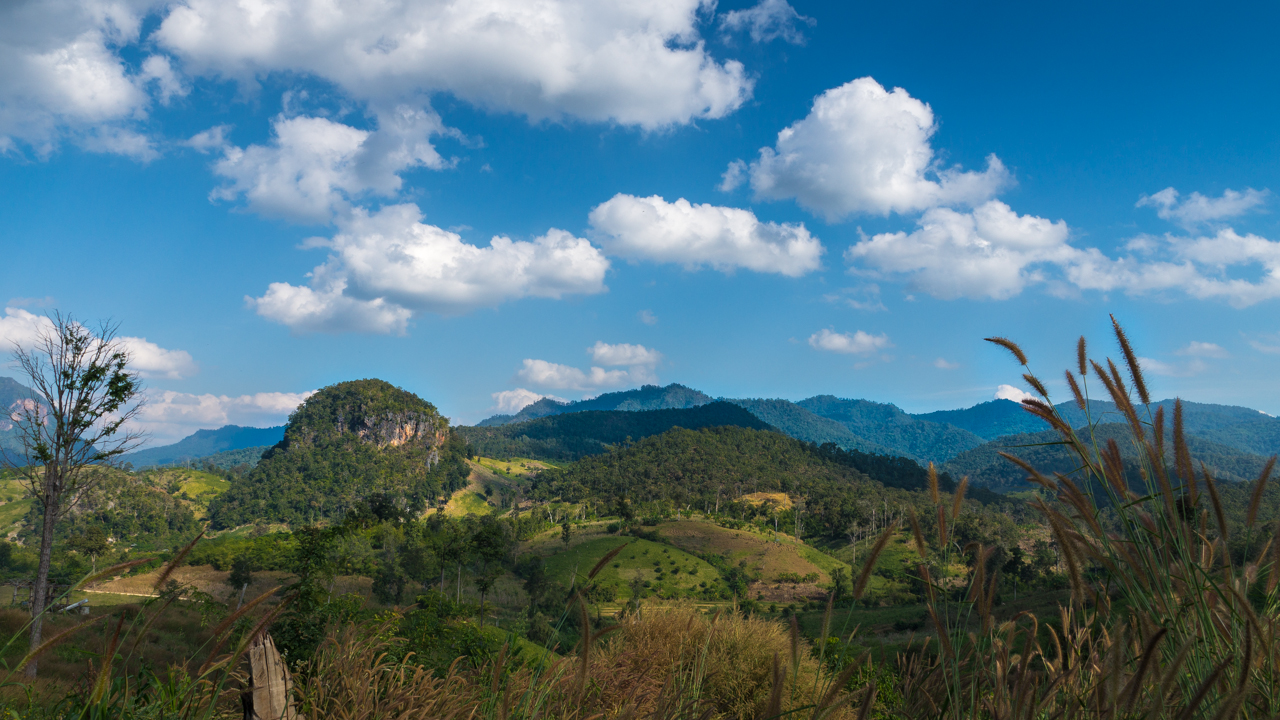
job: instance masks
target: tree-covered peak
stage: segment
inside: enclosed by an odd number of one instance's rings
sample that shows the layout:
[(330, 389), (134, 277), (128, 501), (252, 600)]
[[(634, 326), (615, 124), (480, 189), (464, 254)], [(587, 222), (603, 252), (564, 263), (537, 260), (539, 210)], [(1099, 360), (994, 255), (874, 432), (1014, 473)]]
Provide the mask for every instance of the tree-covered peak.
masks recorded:
[(298, 443), (315, 443), (335, 439), (346, 434), (353, 434), (366, 442), (380, 446), (395, 446), (412, 442), (438, 443), (448, 428), (448, 422), (433, 405), (414, 394), (379, 379), (363, 379), (343, 382), (323, 388), (305, 401), (290, 417), (283, 443), (285, 447)]

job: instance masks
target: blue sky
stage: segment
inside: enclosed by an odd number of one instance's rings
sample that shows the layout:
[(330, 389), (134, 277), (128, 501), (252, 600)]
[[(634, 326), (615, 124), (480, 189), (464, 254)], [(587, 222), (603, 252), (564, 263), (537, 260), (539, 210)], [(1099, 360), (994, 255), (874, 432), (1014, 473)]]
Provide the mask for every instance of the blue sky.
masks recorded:
[(1144, 357), (1156, 395), (1244, 405), (1279, 414), (1280, 228), (1274, 191), (1278, 167), (1276, 5), (1257, 3), (1210, 10), (1173, 4), (961, 5), (953, 3), (603, 2), (334, 3), (315, 0), (140, 2), (61, 1), (0, 7), (0, 199), (4, 340), (24, 342), (51, 309), (119, 321), (150, 388), (146, 425), (159, 442), (223, 424), (277, 424), (308, 391), (349, 378), (380, 377), (418, 393), (464, 423), (545, 395), (573, 399), (648, 382), (680, 382), (714, 395), (800, 398), (822, 393), (892, 402), (911, 412), (970, 406), (1019, 381), (1014, 363), (980, 338), (998, 333), (1020, 341), (1043, 377), (1059, 378), (1081, 333), (1107, 352), (1109, 313), (1123, 321)]

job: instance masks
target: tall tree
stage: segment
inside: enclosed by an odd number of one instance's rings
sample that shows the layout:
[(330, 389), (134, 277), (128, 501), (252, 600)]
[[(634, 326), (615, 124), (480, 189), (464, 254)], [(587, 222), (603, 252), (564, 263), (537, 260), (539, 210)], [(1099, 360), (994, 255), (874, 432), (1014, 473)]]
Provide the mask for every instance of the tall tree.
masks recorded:
[[(117, 334), (117, 324), (101, 323), (95, 329), (84, 325), (69, 315), (54, 312), (29, 345), (14, 344), (13, 354), (34, 395), (17, 410), (15, 422), (25, 455), (22, 467), (16, 467), (41, 509), (43, 521), (37, 575), (33, 594), (30, 648), (40, 646), (43, 612), (49, 599), (48, 581), (56, 526), (103, 475), (102, 467), (139, 446), (143, 436), (127, 426), (142, 408), (141, 380), (129, 367), (130, 353)], [(26, 668), (27, 677), (35, 677), (37, 663), (33, 660)], [(5, 463), (16, 465), (6, 456)]]

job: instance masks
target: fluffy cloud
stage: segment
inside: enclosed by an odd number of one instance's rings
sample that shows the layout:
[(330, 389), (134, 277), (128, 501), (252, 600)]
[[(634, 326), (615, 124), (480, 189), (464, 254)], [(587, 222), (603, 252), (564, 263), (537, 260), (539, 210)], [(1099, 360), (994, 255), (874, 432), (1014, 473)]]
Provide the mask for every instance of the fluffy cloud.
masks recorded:
[(633, 259), (677, 263), (691, 269), (706, 265), (725, 272), (741, 268), (796, 277), (817, 269), (825, 249), (801, 224), (763, 223), (749, 210), (702, 204), (693, 204), (682, 198), (670, 203), (658, 196), (640, 198), (624, 194), (618, 194), (592, 210), (590, 220), (606, 250), (611, 254)]
[(1142, 195), (1135, 207), (1155, 207), (1159, 217), (1192, 228), (1202, 224), (1240, 216), (1262, 205), (1270, 194), (1268, 190), (1258, 191), (1247, 187), (1243, 193), (1228, 189), (1218, 198), (1210, 198), (1196, 192), (1182, 200), (1176, 188), (1170, 187), (1150, 196)]
[(494, 237), (486, 248), (464, 243), (458, 234), (421, 222), (421, 211), (413, 204), (388, 206), (373, 214), (358, 208), (339, 221), (339, 234), (321, 244), (332, 249), (328, 260), (312, 272), (309, 288), (274, 282), (263, 297), (246, 299), (260, 314), (301, 332), (328, 331), (403, 332), (413, 311), (455, 314), (523, 297), (559, 298), (568, 294), (592, 294), (606, 291), (603, 279), (610, 262), (587, 241), (555, 228), (531, 241), (515, 241), (505, 237)]
[(1067, 244), (1068, 229), (1065, 223), (1027, 215), (1019, 216), (1000, 201), (990, 201), (967, 213), (941, 207), (930, 210), (921, 217), (916, 231), (880, 234), (855, 244), (846, 251), (846, 259), (874, 272), (906, 275), (916, 289), (944, 299), (969, 298), (1007, 299), (1020, 293), (1027, 284), (1044, 279), (1032, 266), (1045, 263), (1069, 263), (1079, 252)]
[[(1094, 248), (1077, 252), (1064, 269), (1066, 277), (1081, 290), (1120, 291), (1133, 295), (1161, 292), (1177, 292), (1199, 299), (1221, 299), (1236, 307), (1245, 307), (1280, 297), (1280, 244), (1252, 234), (1240, 235), (1229, 227), (1211, 236), (1183, 237), (1168, 235), (1161, 239), (1141, 238), (1141, 242), (1131, 244), (1139, 253), (1112, 260)], [(1258, 279), (1251, 280), (1236, 276), (1243, 268), (1257, 271)]]
[(517, 372), (518, 379), (537, 386), (552, 389), (587, 391), (652, 383), (656, 383), (657, 379), (651, 367), (642, 366), (625, 369), (607, 370), (601, 367), (592, 367), (586, 371), (571, 366), (535, 359), (524, 359), (522, 368)]
[[(373, 133), (320, 117), (277, 117), (273, 122), (273, 142), (269, 145), (252, 145), (246, 148), (222, 145), (224, 156), (214, 164), (214, 171), (230, 182), (211, 193), (214, 199), (232, 200), (243, 196), (253, 211), (302, 222), (328, 222), (335, 211), (349, 208), (349, 200), (367, 194), (390, 196), (401, 188), (400, 172), (416, 165), (439, 169), (447, 164), (429, 140), (433, 135), (452, 134), (436, 114), (401, 106), (379, 118), (380, 128)], [(226, 128), (218, 126), (187, 141), (200, 150), (221, 141)]]
[(705, 0), (666, 0), (654, 3), (590, 0), (550, 0), (533, 4), (516, 0), (443, 0), (432, 2), (397, 0), (374, 4), (352, 0), (267, 0), (251, 3), (230, 3), (219, 0), (187, 0), (174, 6), (153, 36), (159, 46), (177, 55), (192, 73), (233, 78), (252, 85), (256, 78), (275, 72), (293, 72), (328, 79), (354, 98), (382, 103), (443, 91), (482, 107), (525, 114), (533, 119), (556, 119), (566, 116), (652, 128), (722, 116), (738, 108), (750, 96), (752, 84), (739, 61), (718, 62), (708, 54), (697, 30)]
[[(145, 378), (157, 378), (178, 379), (196, 374), (198, 368), (191, 355), (184, 350), (169, 350), (140, 337), (120, 336), (118, 341), (131, 356), (130, 368)], [(53, 332), (54, 325), (48, 317), (34, 314), (20, 308), (6, 307), (4, 317), (0, 317), (0, 351), (6, 354), (15, 345), (31, 349), (40, 339), (42, 335)]]
[(946, 370), (956, 369), (960, 367), (958, 363), (947, 361), (944, 357), (939, 357), (932, 363), (935, 368)]
[(658, 323), (658, 317), (650, 310), (646, 309), (641, 311), (637, 314), (637, 318), (646, 325), (653, 326)]
[[(519, 379), (537, 386), (553, 389), (588, 391), (653, 383), (657, 382), (655, 367), (663, 361), (663, 355), (656, 350), (636, 344), (610, 344), (599, 341), (586, 350), (595, 364), (585, 371), (575, 367), (536, 359), (524, 359), (522, 369), (516, 373)], [(627, 369), (616, 369), (624, 365)]]
[(811, 336), (808, 341), (810, 346), (816, 349), (844, 354), (870, 354), (893, 346), (886, 334), (872, 335), (860, 330), (852, 334), (844, 333), (837, 333), (829, 329), (823, 329)]
[(45, 2), (0, 2), (0, 66), (6, 69), (0, 76), (0, 151), (14, 151), (26, 145), (42, 156), (54, 151), (60, 142), (69, 137), (88, 150), (121, 154), (148, 161), (157, 154), (152, 142), (131, 127), (147, 113), (152, 101), (152, 91), (164, 101), (185, 91), (165, 58), (153, 56), (143, 60), (139, 71), (130, 70), (116, 49), (139, 40), (142, 19), (151, 3), (141, 0), (93, 0)]
[(1002, 384), (998, 386), (993, 399), (1003, 399), (1021, 403), (1022, 400), (1029, 399), (1036, 399), (1035, 395), (1024, 391), (1014, 386), (1006, 384)]
[(721, 17), (721, 26), (725, 33), (747, 31), (753, 42), (762, 43), (780, 39), (793, 44), (804, 44), (805, 39), (799, 24), (812, 26), (816, 23), (815, 19), (800, 15), (786, 0), (762, 0), (756, 5), (746, 9), (727, 12)]
[(131, 357), (131, 365), (144, 377), (159, 377), (171, 379), (178, 379), (194, 375), (198, 369), (191, 355), (184, 350), (168, 350), (148, 341), (144, 338), (124, 337), (120, 340)]
[(158, 445), (178, 440), (200, 429), (217, 428), (228, 424), (260, 427), (284, 424), (290, 413), (316, 391), (302, 393), (268, 392), (233, 397), (208, 394), (199, 395), (176, 392), (151, 393), (136, 422), (137, 428), (149, 433), (153, 444)]
[[(853, 213), (907, 213), (944, 205), (981, 203), (1011, 182), (1011, 177), (997, 157), (989, 155), (987, 169), (980, 172), (938, 167), (930, 141), (937, 128), (931, 108), (899, 88), (889, 91), (868, 76), (827, 91), (816, 99), (808, 116), (779, 132), (775, 148), (761, 148), (759, 158), (749, 167), (750, 183), (758, 198), (774, 199), (794, 198), (803, 206), (833, 221)], [(721, 188), (732, 187), (734, 179), (745, 176), (730, 166)]]
[(515, 414), (527, 406), (544, 398), (549, 398), (563, 402), (565, 399), (554, 396), (541, 394), (522, 388), (497, 392), (490, 394), (496, 404), (491, 409), (501, 414)]
[(660, 363), (663, 358), (661, 352), (636, 344), (608, 344), (599, 340), (594, 346), (587, 348), (594, 362), (606, 366), (628, 366), (645, 365), (652, 366)]

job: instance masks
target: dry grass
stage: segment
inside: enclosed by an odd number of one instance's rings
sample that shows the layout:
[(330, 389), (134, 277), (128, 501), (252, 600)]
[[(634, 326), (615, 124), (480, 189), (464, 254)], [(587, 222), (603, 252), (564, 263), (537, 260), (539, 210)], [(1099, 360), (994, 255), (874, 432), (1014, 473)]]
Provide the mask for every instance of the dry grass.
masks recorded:
[(776, 510), (788, 510), (793, 507), (793, 503), (790, 497), (785, 493), (774, 493), (758, 492), (743, 495), (738, 499), (756, 507), (767, 504)]
[[(780, 573), (787, 572), (803, 575), (816, 572), (819, 584), (830, 582), (829, 570), (810, 560), (806, 555), (817, 552), (784, 535), (763, 535), (745, 530), (735, 530), (721, 527), (709, 522), (694, 520), (684, 520), (657, 525), (656, 530), (677, 547), (688, 552), (720, 554), (728, 553), (728, 557), (734, 564), (745, 559), (749, 567), (760, 573), (766, 582), (774, 580)], [(834, 566), (845, 565), (832, 558), (829, 563)]]
[[(1187, 454), (1179, 402), (1172, 417), (1174, 462), (1166, 465), (1164, 412), (1150, 412), (1140, 367), (1123, 331), (1114, 323), (1123, 363), (1087, 361), (1081, 338), (1077, 374), (1067, 371), (1068, 383), (1079, 406), (1086, 408), (1090, 382), (1101, 385), (1129, 423), (1146, 487), (1130, 487), (1117, 443), (1098, 444), (1088, 431), (1079, 433), (1057, 415), (1042, 385), (1029, 371), (1024, 376), (1042, 398), (1022, 401), (1025, 408), (1053, 426), (1080, 460), (1080, 472), (1048, 478), (1015, 456), (1005, 455), (1054, 498), (1032, 502), (1050, 527), (1068, 569), (1072, 590), (1070, 606), (1061, 608), (1055, 628), (1027, 613), (999, 623), (991, 611), (997, 579), (984, 573), (987, 550), (974, 544), (963, 551), (977, 560), (965, 600), (956, 602), (934, 585), (928, 606), (938, 632), (936, 654), (904, 657), (904, 694), (913, 717), (1070, 718), (1273, 718), (1280, 709), (1280, 566), (1280, 538), (1271, 538), (1256, 556), (1235, 564), (1226, 553), (1227, 527), (1213, 479), (1203, 467), (1197, 469)], [(1025, 366), (1027, 357), (1010, 340), (994, 338)], [(1255, 533), (1256, 512), (1250, 510), (1245, 532)], [(1137, 388), (1143, 406), (1133, 404), (1129, 386)], [(1255, 506), (1267, 477), (1264, 471), (1254, 495)], [(936, 500), (940, 521), (949, 509)], [(944, 528), (940, 545), (949, 548)]]
[(793, 658), (793, 646), (787, 630), (778, 623), (728, 612), (712, 615), (701, 612), (690, 606), (643, 609), (642, 613), (626, 617), (592, 663), (591, 674), (598, 681), (600, 709), (610, 715), (630, 706), (642, 713), (652, 711), (656, 699), (672, 673), (689, 672), (699, 663), (706, 668), (700, 699), (728, 718), (756, 718), (766, 708), (772, 690), (775, 659), (788, 671), (782, 709), (789, 710), (811, 705), (819, 674), (818, 665), (803, 646), (796, 646), (797, 655)]
[(385, 638), (385, 632), (370, 633), (358, 626), (347, 626), (326, 638), (312, 659), (300, 667), (300, 675), (306, 679), (295, 687), (300, 715), (309, 720), (379, 720), (385, 718), (400, 720), (445, 720), (453, 718), (473, 717), (479, 694), (476, 685), (459, 676), (452, 667), (445, 678), (437, 678), (430, 670), (405, 662), (392, 660), (396, 644)]

